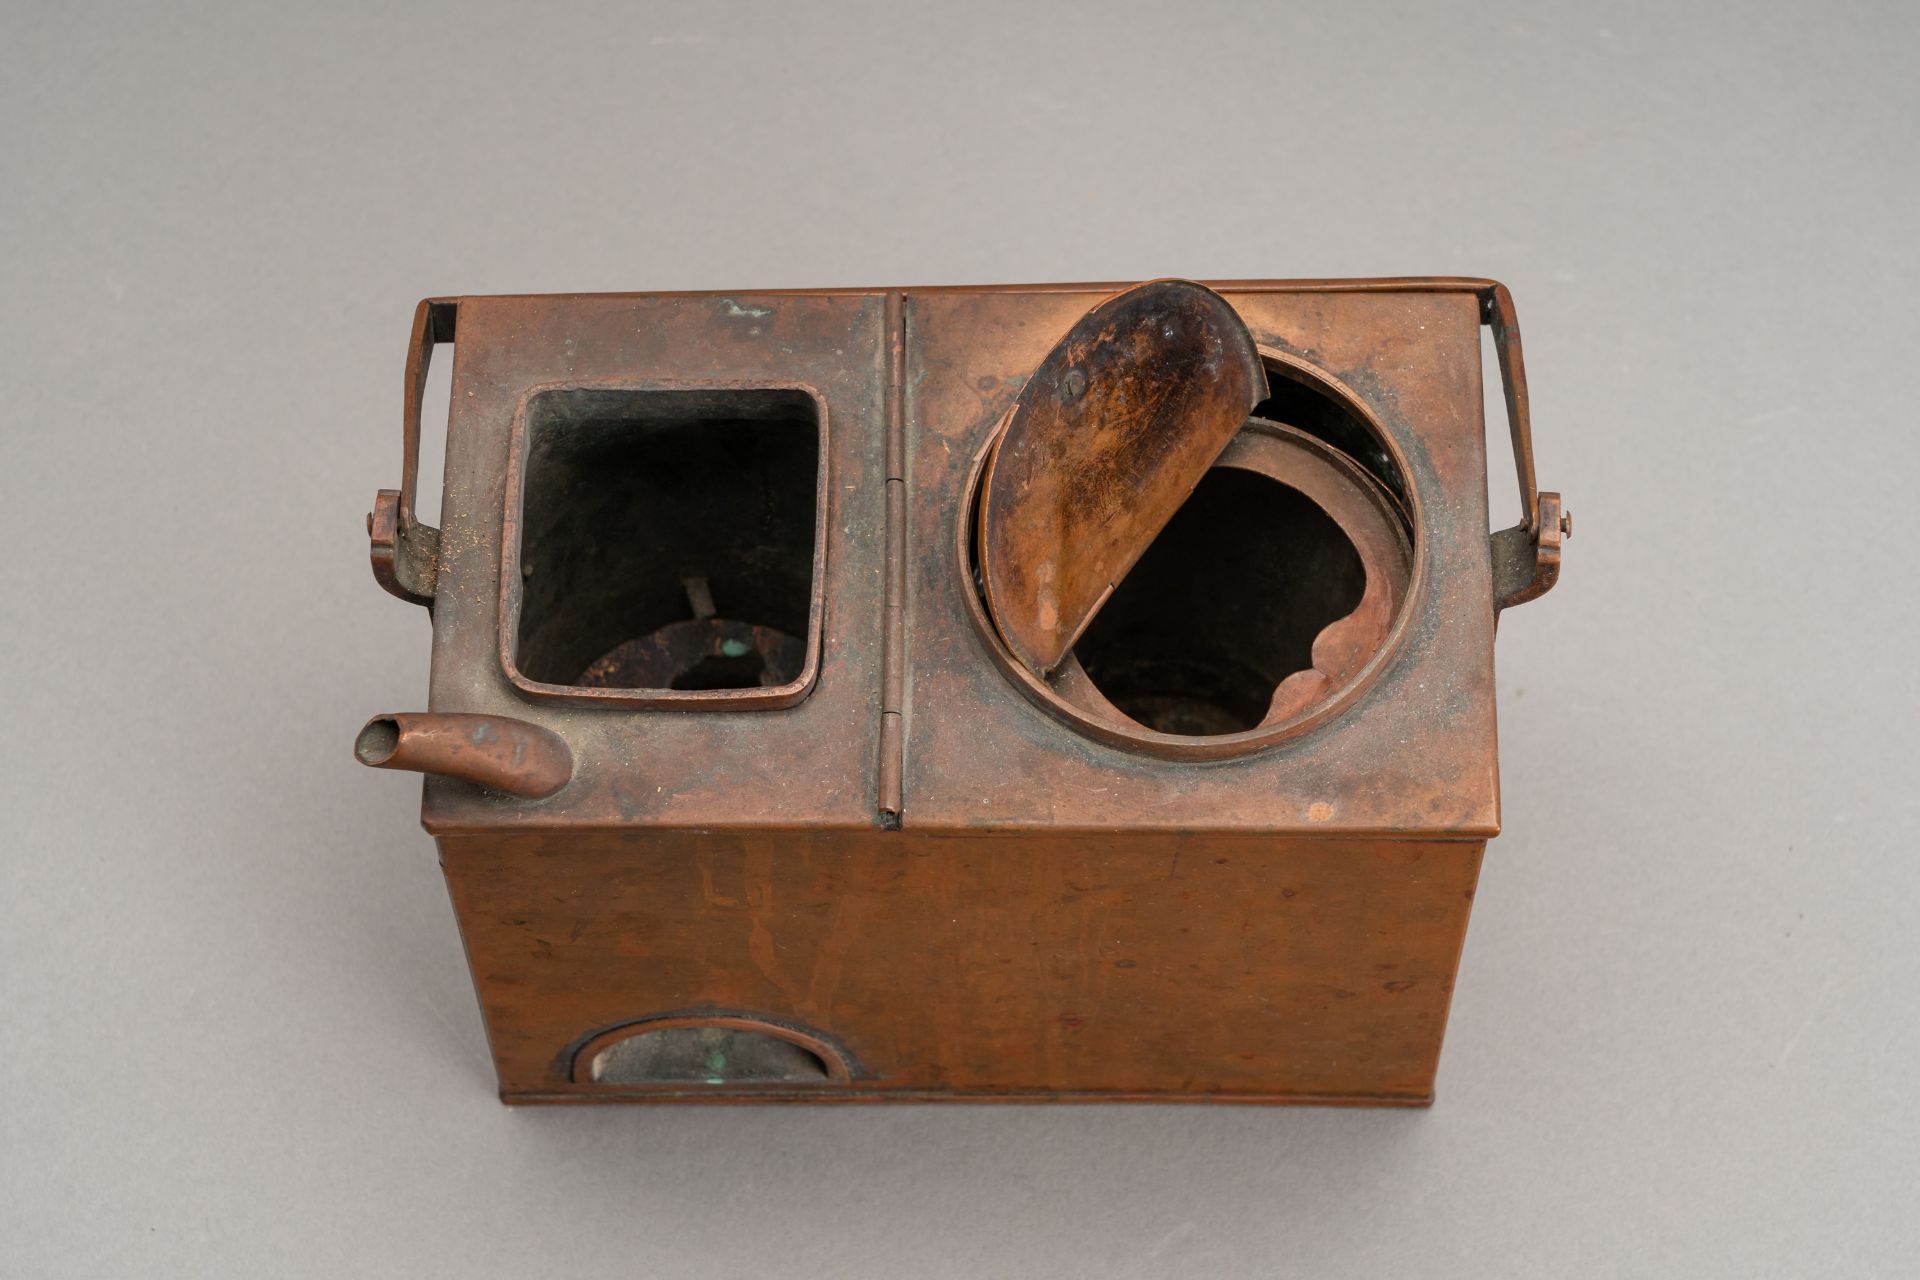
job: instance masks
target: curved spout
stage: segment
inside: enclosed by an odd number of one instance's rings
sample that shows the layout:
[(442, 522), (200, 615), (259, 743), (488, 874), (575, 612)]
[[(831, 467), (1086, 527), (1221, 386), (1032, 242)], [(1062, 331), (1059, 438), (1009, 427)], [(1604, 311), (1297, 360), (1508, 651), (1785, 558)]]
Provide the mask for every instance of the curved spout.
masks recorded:
[(355, 738), (355, 757), (370, 767), (409, 770), (455, 778), (527, 798), (543, 798), (558, 792), (571, 778), (573, 763), (567, 743), (551, 731), (522, 721), (494, 715), (441, 713), (393, 713), (372, 718)]

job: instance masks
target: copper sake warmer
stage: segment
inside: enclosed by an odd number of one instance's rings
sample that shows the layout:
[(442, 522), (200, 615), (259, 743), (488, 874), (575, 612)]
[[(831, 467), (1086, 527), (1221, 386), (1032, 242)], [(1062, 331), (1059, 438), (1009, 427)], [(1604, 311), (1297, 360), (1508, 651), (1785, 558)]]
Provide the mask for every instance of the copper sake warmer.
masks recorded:
[[(375, 577), (433, 618), (429, 711), (375, 717), (354, 744), (364, 764), (426, 773), (422, 823), (437, 840), (507, 1102), (1073, 1100), (1428, 1103), (1485, 841), (1499, 831), (1493, 654), (1497, 613), (1552, 587), (1569, 523), (1556, 495), (1536, 490), (1519, 335), (1507, 289), (1487, 279), (1432, 279), (438, 298), (418, 307), (407, 364), (402, 487), (381, 492), (369, 521)], [(1489, 537), (1480, 328), (1495, 344), (1526, 518)], [(454, 346), (441, 529), (414, 517), (422, 397), (430, 355)]]

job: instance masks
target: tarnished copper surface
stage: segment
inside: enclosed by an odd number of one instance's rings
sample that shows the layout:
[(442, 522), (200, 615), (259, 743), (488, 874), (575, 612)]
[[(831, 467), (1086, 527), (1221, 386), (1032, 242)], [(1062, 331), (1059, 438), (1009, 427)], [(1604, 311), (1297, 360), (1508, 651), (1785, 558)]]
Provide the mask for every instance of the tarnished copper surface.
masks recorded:
[(1015, 657), (1042, 676), (1054, 670), (1107, 596), (1181, 504), (1266, 392), (1265, 373), (1244, 324), (1220, 295), (1188, 281), (1156, 281), (1122, 292), (1089, 311), (1062, 337), (1026, 382), (989, 459), (980, 506), (980, 567), (991, 616)]
[[(1505, 291), (1489, 280), (1229, 282), (1213, 286), (1250, 337), (1269, 388), (1250, 424), (1251, 385), (1221, 439), (1156, 520), (1124, 512), (1137, 567), (1154, 562), (1191, 494), (1279, 484), (1303, 528), (1336, 529), (1365, 573), (1313, 601), (1263, 707), (1183, 718), (1183, 733), (1147, 731), (1100, 695), (1079, 653), (1114, 644), (1131, 574), (1061, 644), (1051, 680), (1001, 641), (979, 579), (979, 477), (1009, 415), (1059, 339), (1125, 286), (457, 298), (423, 304), (409, 351), (405, 469), (370, 521), (381, 584), (433, 607), (432, 723), (500, 717), (571, 760), (535, 779), (453, 751), (400, 758), (428, 772), (422, 818), (436, 838), (484, 1013), (502, 1096), (512, 1101), (930, 1101), (1020, 1099), (1311, 1102), (1417, 1105), (1428, 1102), (1484, 843), (1500, 829), (1492, 658), (1496, 611), (1551, 586), (1568, 528), (1555, 495), (1536, 492), (1518, 332)], [(711, 393), (777, 386), (814, 398), (821, 423), (813, 676), (770, 705), (739, 669), (707, 670), (724, 691), (670, 687), (732, 640), (780, 666), (786, 646), (766, 621), (699, 592), (703, 564), (661, 564), (682, 611), (627, 619), (563, 664), (647, 687), (537, 689), (513, 678), (508, 628), (523, 581), (520, 410), (553, 388)], [(414, 519), (419, 384), (430, 346), (455, 341), (442, 530)], [(1495, 335), (1528, 519), (1489, 535), (1480, 343)], [(647, 1028), (695, 1034), (698, 1047), (765, 1033), (760, 1053), (695, 1073), (679, 1040), (649, 1061), (683, 1078), (595, 1078), (593, 1060)], [(1228, 547), (1210, 561), (1196, 548), (1194, 605), (1237, 610)], [(383, 727), (362, 752), (393, 768)]]
[[(1489, 836), (1498, 830), (1493, 687), (1493, 621), (1480, 367), (1481, 281), (1398, 281), (1222, 287), (1263, 350), (1295, 363), (1363, 409), (1406, 478), (1408, 508), (1418, 533), (1403, 634), (1355, 698), (1322, 702), (1281, 743), (1246, 752), (1231, 738), (1112, 738), (1095, 725), (1072, 725), (1019, 677), (1020, 663), (1000, 663), (977, 632), (955, 634), (951, 620), (975, 608), (958, 529), (968, 473), (1007, 410), (1019, 378), (1100, 294), (933, 293), (909, 296), (907, 320), (915, 339), (907, 372), (914, 507), (910, 524), (911, 745), (905, 760), (905, 825), (1115, 832), (1147, 828), (1228, 831), (1317, 830), (1329, 835), (1432, 832), (1460, 838)], [(1171, 768), (1140, 758), (1149, 752), (1217, 762), (1205, 768)]]

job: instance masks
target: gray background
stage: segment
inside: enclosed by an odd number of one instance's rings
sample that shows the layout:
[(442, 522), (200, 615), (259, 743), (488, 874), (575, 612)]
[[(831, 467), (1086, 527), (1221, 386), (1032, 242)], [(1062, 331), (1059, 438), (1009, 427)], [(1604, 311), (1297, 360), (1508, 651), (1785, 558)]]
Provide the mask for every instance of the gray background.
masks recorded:
[[(9, 1), (0, 20), (0, 531), (0, 681), (0, 1275), (1557, 1276), (1913, 1275), (1920, 1244), (1916, 901), (1916, 613), (1907, 500), (1914, 478), (1916, 20), (1913, 7), (1505, 5), (659, 7), (558, 10), (520, 4), (94, 8)], [(424, 699), (427, 625), (368, 577), (361, 514), (398, 472), (401, 356), (413, 301), (438, 293), (1401, 273), (1488, 273), (1513, 285), (1527, 334), (1542, 473), (1579, 517), (1560, 589), (1508, 618), (1499, 642), (1506, 833), (1488, 855), (1434, 1109), (1422, 1113), (1170, 1108), (504, 1110), (412, 780), (359, 770), (347, 747), (363, 717)]]

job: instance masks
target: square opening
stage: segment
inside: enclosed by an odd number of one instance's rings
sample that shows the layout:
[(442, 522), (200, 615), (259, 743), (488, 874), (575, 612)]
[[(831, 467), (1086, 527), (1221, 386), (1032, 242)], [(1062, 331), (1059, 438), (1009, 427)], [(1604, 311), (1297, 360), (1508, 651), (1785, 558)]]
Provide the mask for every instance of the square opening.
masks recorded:
[(508, 673), (519, 687), (536, 694), (633, 705), (753, 707), (787, 706), (805, 695), (817, 675), (825, 532), (825, 414), (818, 396), (805, 387), (764, 386), (744, 388), (552, 388), (529, 395), (523, 411), (517, 540), (510, 497), (502, 634)]

